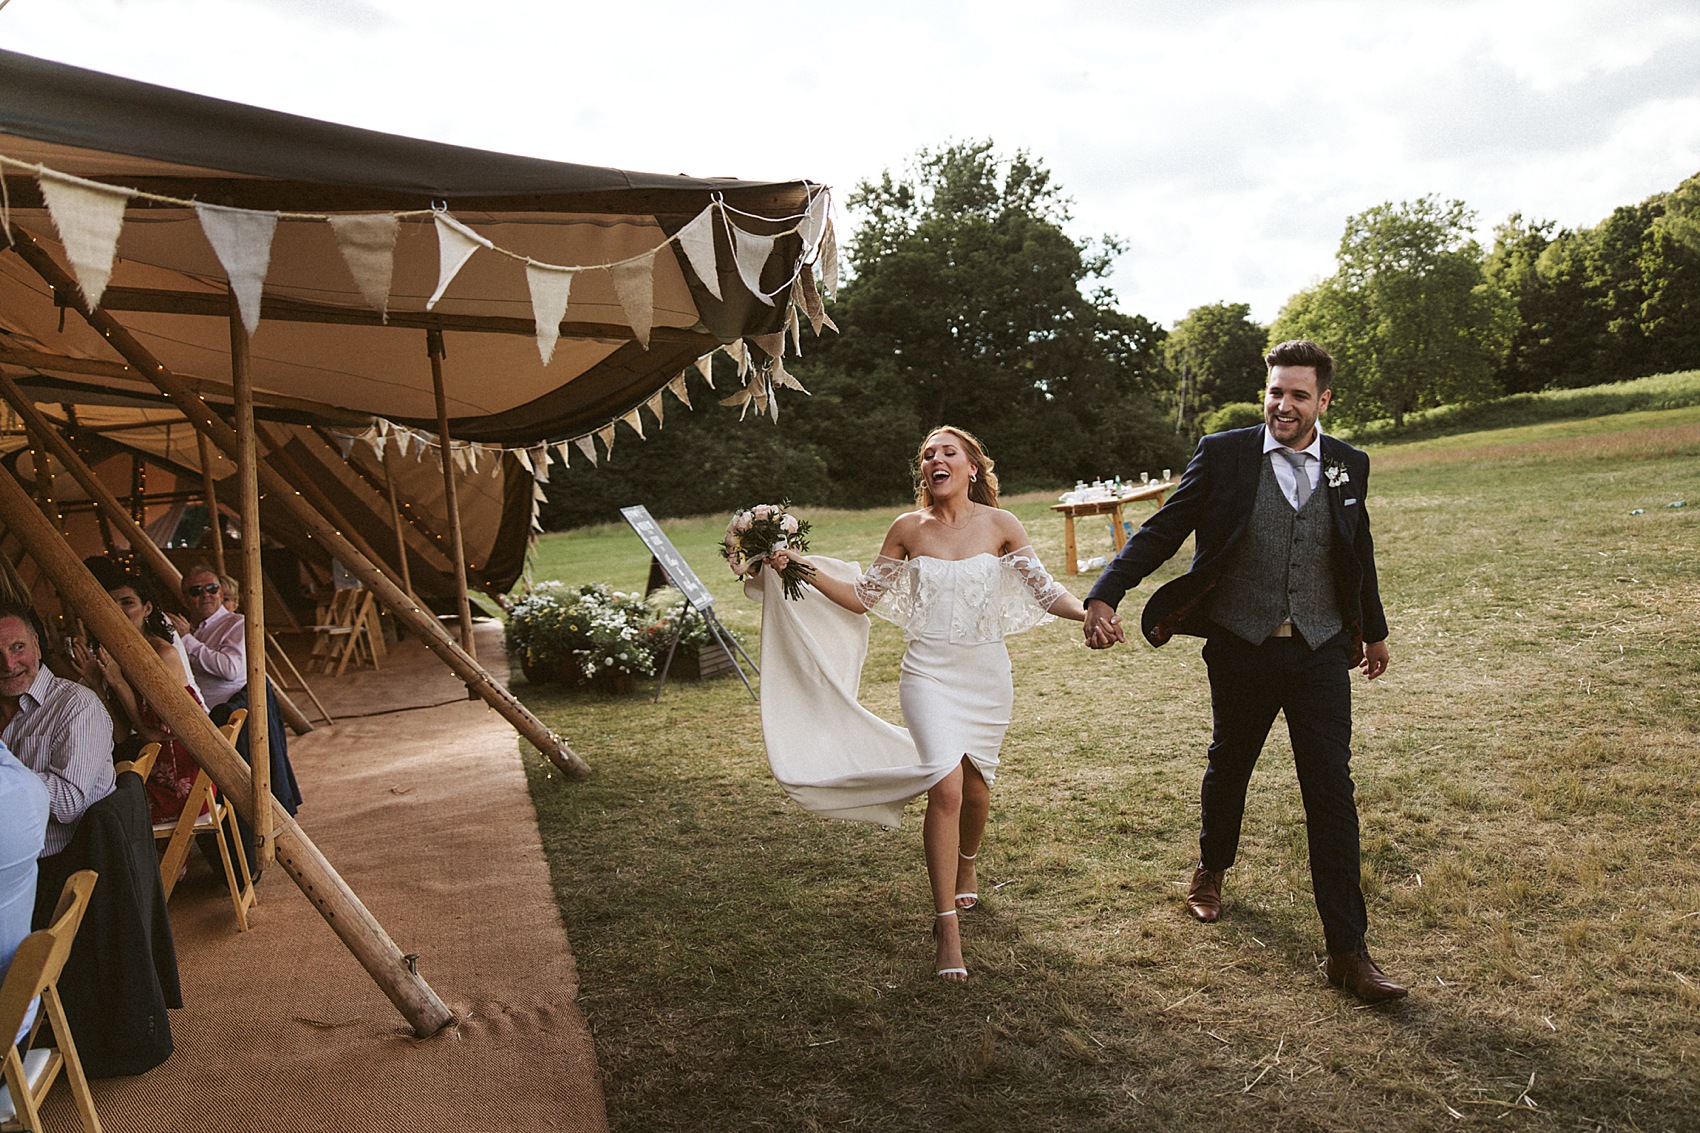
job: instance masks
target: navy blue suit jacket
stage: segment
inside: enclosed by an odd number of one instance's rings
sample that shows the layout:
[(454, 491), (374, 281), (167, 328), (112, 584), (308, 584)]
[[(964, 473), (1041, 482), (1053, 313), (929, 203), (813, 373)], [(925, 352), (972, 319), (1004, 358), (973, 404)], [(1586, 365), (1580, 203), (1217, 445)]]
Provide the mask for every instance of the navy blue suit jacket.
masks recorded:
[[(1153, 645), (1161, 646), (1177, 633), (1206, 637), (1220, 631), (1202, 612), (1231, 551), (1248, 529), (1263, 463), (1264, 425), (1204, 436), (1170, 499), (1137, 531), (1103, 573), (1087, 596), (1117, 606), (1124, 595), (1177, 552), (1189, 534), (1196, 534), (1195, 555), (1189, 572), (1158, 589), (1147, 603), (1142, 618), (1142, 632)], [(1325, 434), (1321, 443), (1324, 474), (1317, 487), (1327, 495), (1335, 536), (1332, 563), (1338, 603), (1346, 628), (1353, 636), (1352, 664), (1361, 660), (1363, 644), (1385, 640), (1388, 632), (1379, 592), (1369, 520), (1365, 507), (1369, 461), (1366, 453)], [(1337, 469), (1331, 487), (1327, 470)]]

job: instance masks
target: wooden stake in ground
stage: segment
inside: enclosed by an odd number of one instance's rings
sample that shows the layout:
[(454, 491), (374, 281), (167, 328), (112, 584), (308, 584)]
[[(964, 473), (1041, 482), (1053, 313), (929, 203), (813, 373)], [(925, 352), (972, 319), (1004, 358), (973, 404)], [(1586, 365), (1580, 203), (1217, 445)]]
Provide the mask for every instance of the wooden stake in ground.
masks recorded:
[[(492, 706), (568, 778), (588, 776), (590, 767), (460, 647), (432, 613), (421, 608), (363, 554), (312, 509), (285, 477), (263, 463), (257, 467), (262, 489), (285, 508), (336, 557), (377, 595), (380, 601), (479, 696)], [(172, 400), (193, 426), (206, 434), (215, 446), (234, 458), (236, 446), (234, 433), (183, 380), (167, 369), (121, 324), (103, 310), (89, 310), (71, 276), (24, 231), (13, 226), (13, 249), (50, 285), (58, 289), (85, 320), (107, 340), (119, 354)]]
[[(167, 674), (154, 652), (8, 471), (0, 473), (0, 520), (16, 533), (24, 547), (119, 663), (125, 673), (250, 824), (254, 824), (252, 782), (247, 765), (186, 690)], [(454, 1017), (290, 815), (268, 793), (262, 801), (274, 814), (276, 858), (420, 1037), (436, 1033)]]
[(269, 737), (267, 696), (265, 608), (257, 469), (257, 455), (248, 336), (234, 291), (229, 289), (229, 329), (237, 456), (239, 510), (241, 519), (243, 568), (250, 599), (244, 614), (248, 711), (247, 725), (252, 783), (253, 832), (258, 869), (265, 869), (273, 863)]

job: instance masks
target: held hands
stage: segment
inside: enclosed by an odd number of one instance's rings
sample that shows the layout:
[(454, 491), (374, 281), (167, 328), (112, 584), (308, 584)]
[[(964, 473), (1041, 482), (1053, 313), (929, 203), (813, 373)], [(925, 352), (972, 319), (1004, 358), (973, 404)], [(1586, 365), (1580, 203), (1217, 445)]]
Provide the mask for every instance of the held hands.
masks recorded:
[(1111, 606), (1100, 600), (1093, 599), (1086, 603), (1086, 615), (1083, 625), (1083, 632), (1087, 646), (1093, 649), (1105, 649), (1126, 641), (1120, 617)]

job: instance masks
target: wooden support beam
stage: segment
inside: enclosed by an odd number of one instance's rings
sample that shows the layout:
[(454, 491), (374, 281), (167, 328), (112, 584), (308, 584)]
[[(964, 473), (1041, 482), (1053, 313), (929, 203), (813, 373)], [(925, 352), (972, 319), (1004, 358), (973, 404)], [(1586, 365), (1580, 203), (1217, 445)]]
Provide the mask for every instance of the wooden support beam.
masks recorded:
[[(41, 515), (9, 471), (0, 471), (0, 520), (16, 532), (33, 560), (48, 574), (63, 597), (114, 656), (143, 695), (242, 814), (253, 824), (253, 797), (248, 766), (184, 688), (168, 675), (150, 646), (95, 580), (49, 521)], [(276, 821), (276, 858), (420, 1037), (436, 1033), (454, 1017), (374, 918), (282, 806), (268, 795), (263, 801)]]
[(452, 439), (449, 433), (445, 386), (442, 365), (444, 353), (443, 339), (440, 330), (429, 330), (427, 334), (427, 344), (430, 360), (438, 421), (439, 451), (445, 486), (445, 504), (449, 519), (449, 541), (454, 566), (461, 646), (470, 655), (474, 655), (470, 604), (467, 589), (467, 575), (462, 526), (452, 456)]
[(255, 471), (258, 461), (248, 336), (234, 289), (230, 289), (227, 298), (238, 477), (238, 509), (241, 525), (244, 575), (251, 599), (244, 614), (245, 652), (248, 699), (248, 730), (256, 865), (263, 870), (274, 862), (270, 769), (270, 738), (266, 686), (266, 629), (258, 479)]
[(402, 574), (403, 587), (411, 599), (414, 595), (407, 550), (406, 533), (399, 506), (396, 485), (395, 454), (391, 445), (386, 438), (382, 458), (384, 467), (388, 500), (397, 544), (397, 552)]
[(176, 567), (152, 541), (127, 510), (94, 471), (10, 377), (0, 372), (0, 395), (30, 427), (32, 431), (43, 437), (54, 455), (79, 484), (99, 511), (108, 516), (131, 547), (133, 552), (144, 561), (170, 594), (176, 595), (180, 593), (181, 576)]
[[(493, 707), (566, 776), (573, 778), (589, 775), (591, 769), (564, 740), (555, 735), (455, 642), (432, 613), (420, 607), (326, 521), (322, 520), (278, 472), (263, 464), (258, 466), (262, 489), (276, 498), (306, 530), (378, 595), (392, 615), (405, 625), (477, 694)], [(93, 328), (100, 332), (120, 355), (143, 372), (180, 408), (189, 421), (228, 455), (236, 451), (234, 432), (204, 402), (146, 349), (132, 334), (104, 310), (88, 310), (68, 273), (26, 231), (13, 226), (14, 250), (47, 282), (76, 294), (76, 309)]]
[(212, 469), (213, 456), (211, 445), (205, 434), (197, 431), (198, 454), (203, 488), (204, 505), (207, 511), (216, 570), (222, 574), (229, 574), (225, 559), (222, 518), (219, 508), (215, 479)]

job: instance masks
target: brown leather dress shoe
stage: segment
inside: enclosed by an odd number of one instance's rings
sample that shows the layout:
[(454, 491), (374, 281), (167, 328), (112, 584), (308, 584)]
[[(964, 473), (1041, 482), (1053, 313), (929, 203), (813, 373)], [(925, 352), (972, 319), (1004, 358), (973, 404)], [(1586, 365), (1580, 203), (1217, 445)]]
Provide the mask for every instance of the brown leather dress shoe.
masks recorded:
[(1221, 889), (1225, 871), (1210, 871), (1200, 863), (1195, 868), (1186, 899), (1187, 907), (1197, 919), (1205, 923), (1213, 923), (1219, 918), (1222, 906)]
[(1326, 978), (1331, 986), (1342, 988), (1367, 1001), (1376, 1002), (1402, 998), (1408, 994), (1408, 989), (1394, 982), (1383, 973), (1364, 949), (1355, 952), (1329, 953), (1325, 967)]

